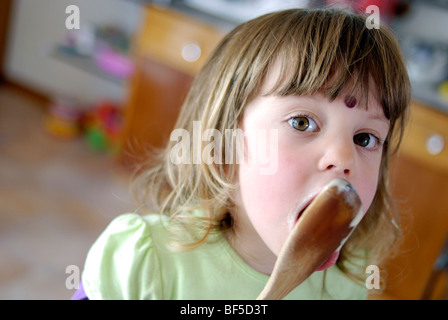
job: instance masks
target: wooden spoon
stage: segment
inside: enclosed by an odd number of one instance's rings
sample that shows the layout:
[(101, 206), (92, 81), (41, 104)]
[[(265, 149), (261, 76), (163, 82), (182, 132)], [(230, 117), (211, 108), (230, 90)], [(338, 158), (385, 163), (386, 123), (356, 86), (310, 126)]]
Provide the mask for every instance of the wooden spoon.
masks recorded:
[(299, 285), (327, 260), (336, 250), (338, 252), (363, 217), (363, 212), (360, 198), (350, 183), (342, 179), (335, 179), (326, 186), (304, 211), (288, 237), (278, 257), (272, 273), (265, 287), (258, 297), (257, 300), (279, 300), (283, 298)]

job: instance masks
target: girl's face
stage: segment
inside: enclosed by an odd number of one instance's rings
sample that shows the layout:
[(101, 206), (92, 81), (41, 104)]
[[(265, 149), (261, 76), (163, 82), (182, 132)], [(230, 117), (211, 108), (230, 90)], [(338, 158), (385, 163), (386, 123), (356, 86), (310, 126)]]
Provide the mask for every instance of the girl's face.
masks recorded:
[[(239, 166), (239, 188), (236, 194), (235, 231), (232, 244), (237, 252), (254, 268), (263, 273), (270, 274), (281, 248), (297, 220), (298, 215), (323, 188), (328, 183), (335, 178), (344, 178), (354, 186), (360, 196), (365, 213), (371, 204), (376, 191), (382, 155), (382, 142), (386, 139), (389, 129), (389, 122), (384, 115), (381, 107), (373, 95), (369, 95), (369, 109), (362, 105), (353, 107), (353, 100), (348, 103), (344, 93), (331, 103), (323, 94), (308, 96), (289, 96), (263, 95), (272, 85), (275, 78), (268, 75), (260, 95), (256, 97), (248, 104), (241, 121), (241, 126), (245, 133), (245, 145), (246, 158)], [(257, 161), (257, 155), (260, 155), (260, 134), (246, 134), (250, 132), (266, 132), (268, 151), (262, 151), (261, 154), (268, 154), (270, 161), (277, 161), (275, 171), (267, 173), (263, 170), (268, 164), (264, 161)], [(325, 269), (335, 263), (339, 253), (335, 253), (321, 269)]]

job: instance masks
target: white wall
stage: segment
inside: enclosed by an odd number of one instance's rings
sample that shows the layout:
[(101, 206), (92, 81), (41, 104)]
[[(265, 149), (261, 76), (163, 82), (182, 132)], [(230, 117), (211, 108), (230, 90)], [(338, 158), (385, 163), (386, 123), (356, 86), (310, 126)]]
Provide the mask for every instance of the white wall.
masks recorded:
[(13, 10), (6, 61), (5, 72), (10, 79), (27, 85), (44, 93), (51, 95), (63, 94), (80, 99), (86, 102), (93, 102), (106, 98), (110, 98), (120, 101), (126, 97), (126, 86), (108, 81), (53, 58), (49, 54), (54, 47), (63, 39), (67, 31), (65, 21), (68, 16), (65, 12), (68, 5), (77, 5), (80, 10), (80, 28), (88, 24), (100, 24), (113, 23), (130, 32), (139, 28), (142, 18), (142, 11), (140, 6), (130, 1), (120, 0), (15, 0)]
[(401, 19), (399, 23), (395, 26), (396, 28), (402, 36), (409, 36), (418, 37), (437, 42), (448, 43), (448, 9), (441, 8), (433, 5), (429, 5), (423, 1), (415, 3), (411, 8), (411, 11)]

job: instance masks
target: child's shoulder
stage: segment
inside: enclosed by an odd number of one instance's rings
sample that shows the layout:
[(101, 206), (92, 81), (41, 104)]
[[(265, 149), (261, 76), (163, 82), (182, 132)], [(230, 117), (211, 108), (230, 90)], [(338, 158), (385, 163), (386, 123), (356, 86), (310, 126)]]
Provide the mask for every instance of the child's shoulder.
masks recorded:
[(165, 230), (164, 226), (168, 221), (167, 217), (157, 214), (140, 215), (136, 213), (126, 213), (115, 217), (104, 231), (101, 236), (106, 238), (111, 237), (117, 240), (124, 240), (128, 241), (132, 239), (140, 243), (139, 238), (144, 236), (147, 240), (151, 240), (155, 234), (163, 236)]
[(167, 240), (166, 224), (168, 221), (167, 217), (157, 214), (141, 215), (134, 213), (127, 213), (119, 216), (112, 220), (112, 221), (102, 233), (95, 243), (102, 249), (107, 250), (111, 250), (115, 253), (123, 251), (119, 253), (131, 259), (142, 250), (162, 246)]
[[(82, 281), (87, 294), (89, 298), (108, 299), (124, 299), (143, 298), (139, 287), (134, 285), (142, 276), (154, 279), (160, 278), (160, 273), (158, 247), (165, 241), (167, 236), (163, 226), (165, 220), (163, 216), (154, 214), (142, 216), (134, 213), (128, 213), (116, 217), (101, 234), (90, 249), (85, 262)], [(161, 288), (161, 283), (150, 281), (151, 292), (159, 292)]]

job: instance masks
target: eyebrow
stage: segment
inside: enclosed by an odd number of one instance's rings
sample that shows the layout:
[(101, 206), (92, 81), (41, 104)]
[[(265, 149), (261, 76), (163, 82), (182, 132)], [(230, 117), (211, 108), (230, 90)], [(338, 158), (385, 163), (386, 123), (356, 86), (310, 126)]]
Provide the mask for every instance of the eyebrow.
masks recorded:
[(367, 117), (372, 120), (378, 120), (384, 122), (388, 124), (390, 124), (390, 121), (384, 116), (385, 115), (380, 113), (377, 113), (373, 114), (369, 114)]
[(384, 129), (388, 131), (389, 133), (390, 127), (390, 121), (382, 115), (377, 113), (373, 114), (370, 114), (366, 117), (370, 120), (376, 121), (377, 123), (377, 125), (384, 126)]

